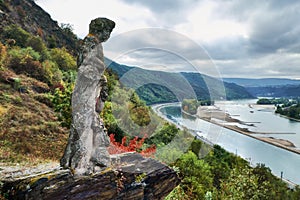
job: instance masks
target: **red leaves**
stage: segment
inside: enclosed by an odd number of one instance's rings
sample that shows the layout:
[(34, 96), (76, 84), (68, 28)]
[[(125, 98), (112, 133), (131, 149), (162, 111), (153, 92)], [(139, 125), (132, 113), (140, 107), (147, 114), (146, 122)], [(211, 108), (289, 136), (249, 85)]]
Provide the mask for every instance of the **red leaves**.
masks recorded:
[(108, 152), (111, 154), (118, 154), (126, 152), (137, 152), (144, 156), (148, 157), (153, 156), (156, 151), (156, 146), (154, 145), (145, 149), (143, 149), (144, 142), (146, 137), (146, 135), (142, 138), (140, 139), (137, 137), (134, 138), (128, 142), (127, 141), (127, 137), (125, 136), (123, 137), (122, 142), (123, 143), (116, 142), (114, 134), (110, 134), (110, 145), (108, 148)]

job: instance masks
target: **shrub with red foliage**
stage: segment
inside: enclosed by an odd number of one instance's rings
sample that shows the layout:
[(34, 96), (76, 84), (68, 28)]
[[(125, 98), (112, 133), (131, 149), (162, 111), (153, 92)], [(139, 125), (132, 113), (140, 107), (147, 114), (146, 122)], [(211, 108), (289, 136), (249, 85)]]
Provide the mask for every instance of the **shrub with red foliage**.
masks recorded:
[(148, 157), (153, 156), (156, 151), (156, 147), (157, 146), (153, 145), (145, 149), (142, 148), (146, 137), (146, 135), (142, 138), (140, 139), (137, 137), (134, 138), (127, 143), (127, 138), (125, 135), (124, 138), (123, 136), (122, 143), (116, 142), (115, 138), (115, 134), (110, 134), (110, 145), (108, 148), (108, 152), (111, 154), (118, 154), (128, 152), (137, 152), (146, 157)]

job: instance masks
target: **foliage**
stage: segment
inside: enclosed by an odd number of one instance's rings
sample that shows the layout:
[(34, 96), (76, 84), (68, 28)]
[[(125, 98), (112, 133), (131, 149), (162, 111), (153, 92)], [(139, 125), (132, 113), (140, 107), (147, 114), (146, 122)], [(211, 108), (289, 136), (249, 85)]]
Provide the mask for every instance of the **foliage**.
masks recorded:
[(68, 52), (65, 48), (53, 48), (55, 49), (51, 49), (50, 53), (52, 61), (56, 63), (58, 66), (60, 70), (65, 71), (72, 70), (76, 70), (77, 68), (76, 62), (74, 57), (69, 53)]
[(104, 73), (107, 78), (108, 93), (109, 95), (108, 99), (110, 102), (105, 102), (104, 107), (101, 113), (101, 116), (107, 129), (109, 134), (114, 133), (117, 141), (120, 142), (125, 135), (136, 135), (143, 138), (144, 133), (151, 135), (160, 125), (161, 120), (138, 96), (133, 90), (129, 90), (125, 88), (119, 83), (118, 78), (116, 74), (109, 70)]
[(112, 112), (112, 103), (108, 101), (106, 101), (104, 105), (104, 107), (101, 113), (101, 117), (103, 120), (108, 133), (114, 133), (116, 141), (121, 142), (123, 137), (125, 136), (125, 132), (119, 127), (117, 121)]
[(26, 74), (41, 81), (43, 81), (47, 82), (46, 77), (46, 72), (39, 61), (40, 57), (40, 54), (32, 49), (31, 47), (26, 47), (28, 48), (21, 48), (23, 49), (18, 48), (14, 48), (9, 51), (9, 58), (8, 67), (12, 69), (18, 74)]
[(134, 123), (135, 122), (137, 125), (141, 126), (145, 126), (149, 124), (150, 122), (151, 121), (149, 112), (150, 112), (149, 108), (147, 107), (146, 106), (145, 102), (141, 101), (137, 94), (134, 91), (131, 95), (129, 101), (131, 102), (128, 104), (128, 108), (130, 116), (130, 117)]
[(162, 162), (167, 164), (172, 165), (185, 153), (188, 151), (191, 144), (194, 138), (188, 131), (184, 129), (185, 130), (179, 130), (178, 132), (168, 144), (165, 144), (160, 141), (158, 141), (157, 147), (157, 151), (155, 157)]
[(2, 37), (6, 39), (6, 40), (10, 39), (15, 41), (15, 45), (22, 47), (22, 48), (27, 47), (27, 42), (31, 36), (30, 34), (17, 25), (12, 25), (4, 27), (2, 35)]
[(61, 72), (56, 64), (50, 60), (47, 60), (43, 62), (42, 65), (44, 72), (44, 79), (43, 81), (48, 83), (50, 86), (54, 86), (58, 84), (62, 81), (63, 75), (63, 73)]
[(27, 46), (31, 47), (34, 51), (38, 52), (41, 56), (40, 60), (43, 61), (49, 59), (50, 59), (50, 55), (48, 50), (46, 46), (41, 37), (37, 36), (33, 36), (29, 38), (27, 42), (28, 44)]
[(72, 119), (71, 98), (75, 83), (74, 74), (75, 73), (69, 72), (71, 73), (65, 73), (65, 82), (61, 82), (61, 87), (57, 87), (54, 92), (52, 96), (51, 94), (50, 97), (52, 103), (54, 107), (54, 111), (57, 112), (58, 119), (61, 121), (62, 126), (66, 127), (70, 127), (72, 120)]
[(183, 199), (187, 200), (191, 198), (186, 194), (185, 193), (183, 187), (182, 189), (182, 185), (179, 185), (175, 188), (174, 188), (170, 194), (167, 194), (169, 195), (165, 197), (165, 200), (178, 200)]
[(274, 104), (274, 105), (283, 104), (285, 108), (286, 107), (290, 106), (298, 102), (295, 100), (291, 100), (288, 98), (271, 98), (273, 99), (267, 98), (260, 98), (257, 102), (257, 104), (267, 105)]
[(278, 105), (276, 110), (275, 112), (279, 114), (284, 115), (291, 118), (296, 119), (300, 119), (300, 103), (295, 104), (297, 105), (293, 105), (289, 107), (286, 107), (286, 108), (282, 106)]
[(265, 184), (258, 184), (258, 178), (252, 173), (253, 169), (247, 167), (238, 171), (234, 168), (226, 182), (224, 181), (221, 185), (221, 195), (220, 195), (222, 199), (247, 199), (252, 200), (269, 199), (266, 195), (266, 188)]
[(200, 160), (193, 152), (189, 151), (189, 152), (185, 154), (176, 162), (176, 166), (179, 167), (181, 173), (182, 181), (181, 186), (189, 197), (193, 199), (203, 199), (203, 198), (207, 191), (210, 191), (213, 187), (213, 181), (211, 172), (210, 167), (204, 160)]
[[(191, 151), (183, 155), (175, 164), (176, 167), (179, 167), (182, 180), (181, 184), (172, 192), (168, 198), (177, 195), (183, 196), (187, 199), (270, 199), (274, 200), (287, 199), (299, 199), (300, 195), (300, 191), (298, 187), (292, 190), (289, 189), (286, 184), (272, 174), (270, 169), (259, 163), (256, 167), (251, 168), (247, 162), (241, 158), (227, 152), (219, 146), (215, 145), (212, 151), (204, 158), (200, 159)], [(182, 192), (178, 192), (178, 188), (182, 188), (184, 195)]]
[(195, 137), (192, 143), (191, 144), (190, 148), (189, 150), (193, 152), (193, 153), (199, 157), (201, 156), (201, 148), (204, 147), (204, 144), (199, 140)]
[(179, 130), (174, 124), (166, 123), (160, 129), (149, 138), (146, 141), (146, 143), (151, 144), (162, 145), (166, 145), (171, 142), (174, 138), (179, 132)]
[(149, 105), (153, 104), (171, 102), (176, 102), (177, 100), (176, 96), (175, 96), (171, 90), (164, 86), (152, 83), (148, 84), (146, 84), (140, 87), (136, 90), (136, 92), (140, 97), (143, 100)]
[(9, 50), (10, 61), (10, 65), (15, 64), (13, 63), (17, 64), (22, 63), (26, 61), (26, 59), (30, 59), (34, 61), (39, 61), (40, 57), (41, 57), (39, 53), (33, 50), (32, 47), (30, 47), (22, 48), (16, 47)]
[(110, 145), (108, 148), (108, 152), (111, 154), (117, 154), (127, 152), (137, 152), (143, 155), (144, 156), (153, 156), (156, 150), (156, 149), (155, 145), (149, 146), (151, 147), (143, 148), (145, 139), (147, 137), (146, 134), (143, 138), (139, 139), (138, 137), (135, 137), (129, 141), (127, 141), (127, 137), (125, 135), (123, 138), (121, 143), (120, 143), (115, 140), (115, 135), (113, 134), (111, 134), (109, 135), (110, 139)]
[(188, 113), (191, 114), (197, 114), (197, 110), (199, 106), (206, 106), (213, 105), (214, 103), (214, 101), (208, 100), (201, 100), (199, 101), (195, 99), (183, 99), (182, 103), (181, 105), (183, 110)]

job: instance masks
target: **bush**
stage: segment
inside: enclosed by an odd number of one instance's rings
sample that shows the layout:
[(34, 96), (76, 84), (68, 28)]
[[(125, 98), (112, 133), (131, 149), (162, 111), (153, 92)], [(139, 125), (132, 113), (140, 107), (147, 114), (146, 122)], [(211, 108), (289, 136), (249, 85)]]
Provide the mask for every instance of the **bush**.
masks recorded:
[[(36, 52), (30, 47), (21, 49), (17, 47), (18, 48), (14, 48), (9, 51), (9, 61), (8, 66), (12, 69), (18, 74), (22, 74), (20, 73), (31, 75), (29, 76), (33, 76), (33, 74), (40, 73), (40, 69), (39, 71), (38, 68), (42, 68), (40, 63), (39, 62), (40, 54)], [(35, 71), (38, 70), (39, 72)]]
[(66, 79), (65, 83), (62, 82), (61, 86), (56, 88), (54, 92), (50, 97), (50, 99), (53, 105), (55, 112), (57, 112), (58, 119), (61, 121), (62, 126), (69, 128), (71, 124), (72, 120), (71, 98), (75, 83), (75, 80), (72, 79), (72, 73), (69, 74), (65, 73), (65, 76), (69, 76)]
[(165, 123), (162, 128), (157, 131), (153, 136), (148, 139), (147, 138), (147, 143), (150, 144), (159, 144), (166, 145), (171, 142), (174, 138), (179, 132), (179, 129), (173, 124)]
[(30, 36), (30, 34), (17, 25), (11, 25), (6, 27), (5, 27), (2, 34), (5, 39), (11, 39), (15, 40), (17, 46), (24, 47), (28, 46), (27, 45), (27, 41), (29, 40)]
[(62, 80), (62, 72), (61, 72), (56, 64), (57, 63), (55, 63), (51, 61), (47, 60), (42, 63), (42, 66), (45, 73), (44, 74), (45, 81), (51, 86), (59, 84)]
[(181, 185), (186, 194), (194, 199), (203, 199), (204, 196), (206, 192), (212, 190), (213, 188), (213, 184), (212, 174), (210, 169), (211, 167), (203, 160), (199, 160), (198, 157), (192, 152), (190, 151), (185, 154), (176, 162), (176, 167), (180, 168), (180, 172), (182, 180)]
[(68, 52), (65, 48), (59, 49), (61, 48), (55, 48), (50, 51), (51, 56), (52, 60), (53, 61), (58, 65), (59, 69), (60, 69), (64, 71), (72, 70), (76, 70), (77, 67), (75, 59), (72, 55), (68, 53)]
[(111, 154), (118, 154), (126, 152), (137, 152), (144, 156), (148, 157), (153, 156), (156, 150), (156, 146), (154, 145), (145, 148), (144, 145), (145, 138), (148, 136), (144, 135), (144, 137), (140, 139), (138, 137), (134, 137), (134, 138), (128, 141), (126, 136), (122, 138), (122, 142), (120, 143), (115, 140), (115, 135), (113, 134), (111, 134), (109, 135), (110, 139), (110, 145), (108, 148), (108, 152)]
[(61, 80), (61, 73), (55, 63), (49, 61), (45, 61), (43, 64), (39, 61), (40, 57), (41, 57), (39, 53), (35, 51), (30, 47), (21, 49), (17, 47), (12, 49), (9, 52), (9, 60), (8, 67), (9, 67), (14, 70), (17, 74), (25, 74), (40, 81), (44, 82), (51, 85), (52, 84), (56, 82)]
[(46, 60), (50, 58), (50, 55), (45, 44), (42, 39), (38, 36), (32, 36), (34, 37), (30, 37), (27, 42), (27, 46), (32, 47), (33, 50), (39, 53), (40, 53), (41, 57), (41, 61), (42, 61)]

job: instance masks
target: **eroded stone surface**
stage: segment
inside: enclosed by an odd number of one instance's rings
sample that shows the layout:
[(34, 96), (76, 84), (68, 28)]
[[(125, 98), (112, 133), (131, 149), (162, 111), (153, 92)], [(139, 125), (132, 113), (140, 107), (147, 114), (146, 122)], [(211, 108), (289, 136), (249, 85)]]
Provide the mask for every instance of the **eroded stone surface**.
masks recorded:
[[(106, 41), (109, 37), (111, 32), (115, 26), (114, 22), (105, 18), (97, 18), (90, 23), (90, 33), (84, 40), (79, 56), (78, 61), (79, 66), (78, 75), (72, 97), (72, 115), (73, 119), (68, 142), (63, 158), (61, 160), (61, 166), (65, 168), (70, 168), (74, 171), (76, 175), (80, 175), (93, 173), (102, 169), (110, 165), (110, 158), (107, 149), (109, 144), (109, 140), (102, 123), (97, 112), (97, 103), (101, 97), (99, 98), (100, 91), (103, 87), (103, 73), (105, 69), (103, 50), (102, 44), (101, 43)], [(100, 102), (100, 109), (101, 107), (101, 100)]]
[(46, 200), (62, 200), (69, 199), (76, 200), (103, 199), (107, 200), (112, 199), (134, 199), (138, 200), (149, 199), (162, 199), (167, 195), (180, 183), (176, 172), (171, 169), (167, 166), (151, 158), (145, 158), (138, 154), (134, 153), (125, 153), (112, 156), (112, 167), (98, 173), (88, 176), (74, 176), (70, 170), (52, 169), (54, 168), (46, 169), (44, 173), (40, 172), (33, 174), (29, 177), (26, 175), (16, 177), (12, 175), (6, 178), (0, 177), (0, 182), (3, 182), (0, 186), (0, 193), (5, 194), (10, 199), (24, 199), (33, 200), (37, 199)]

